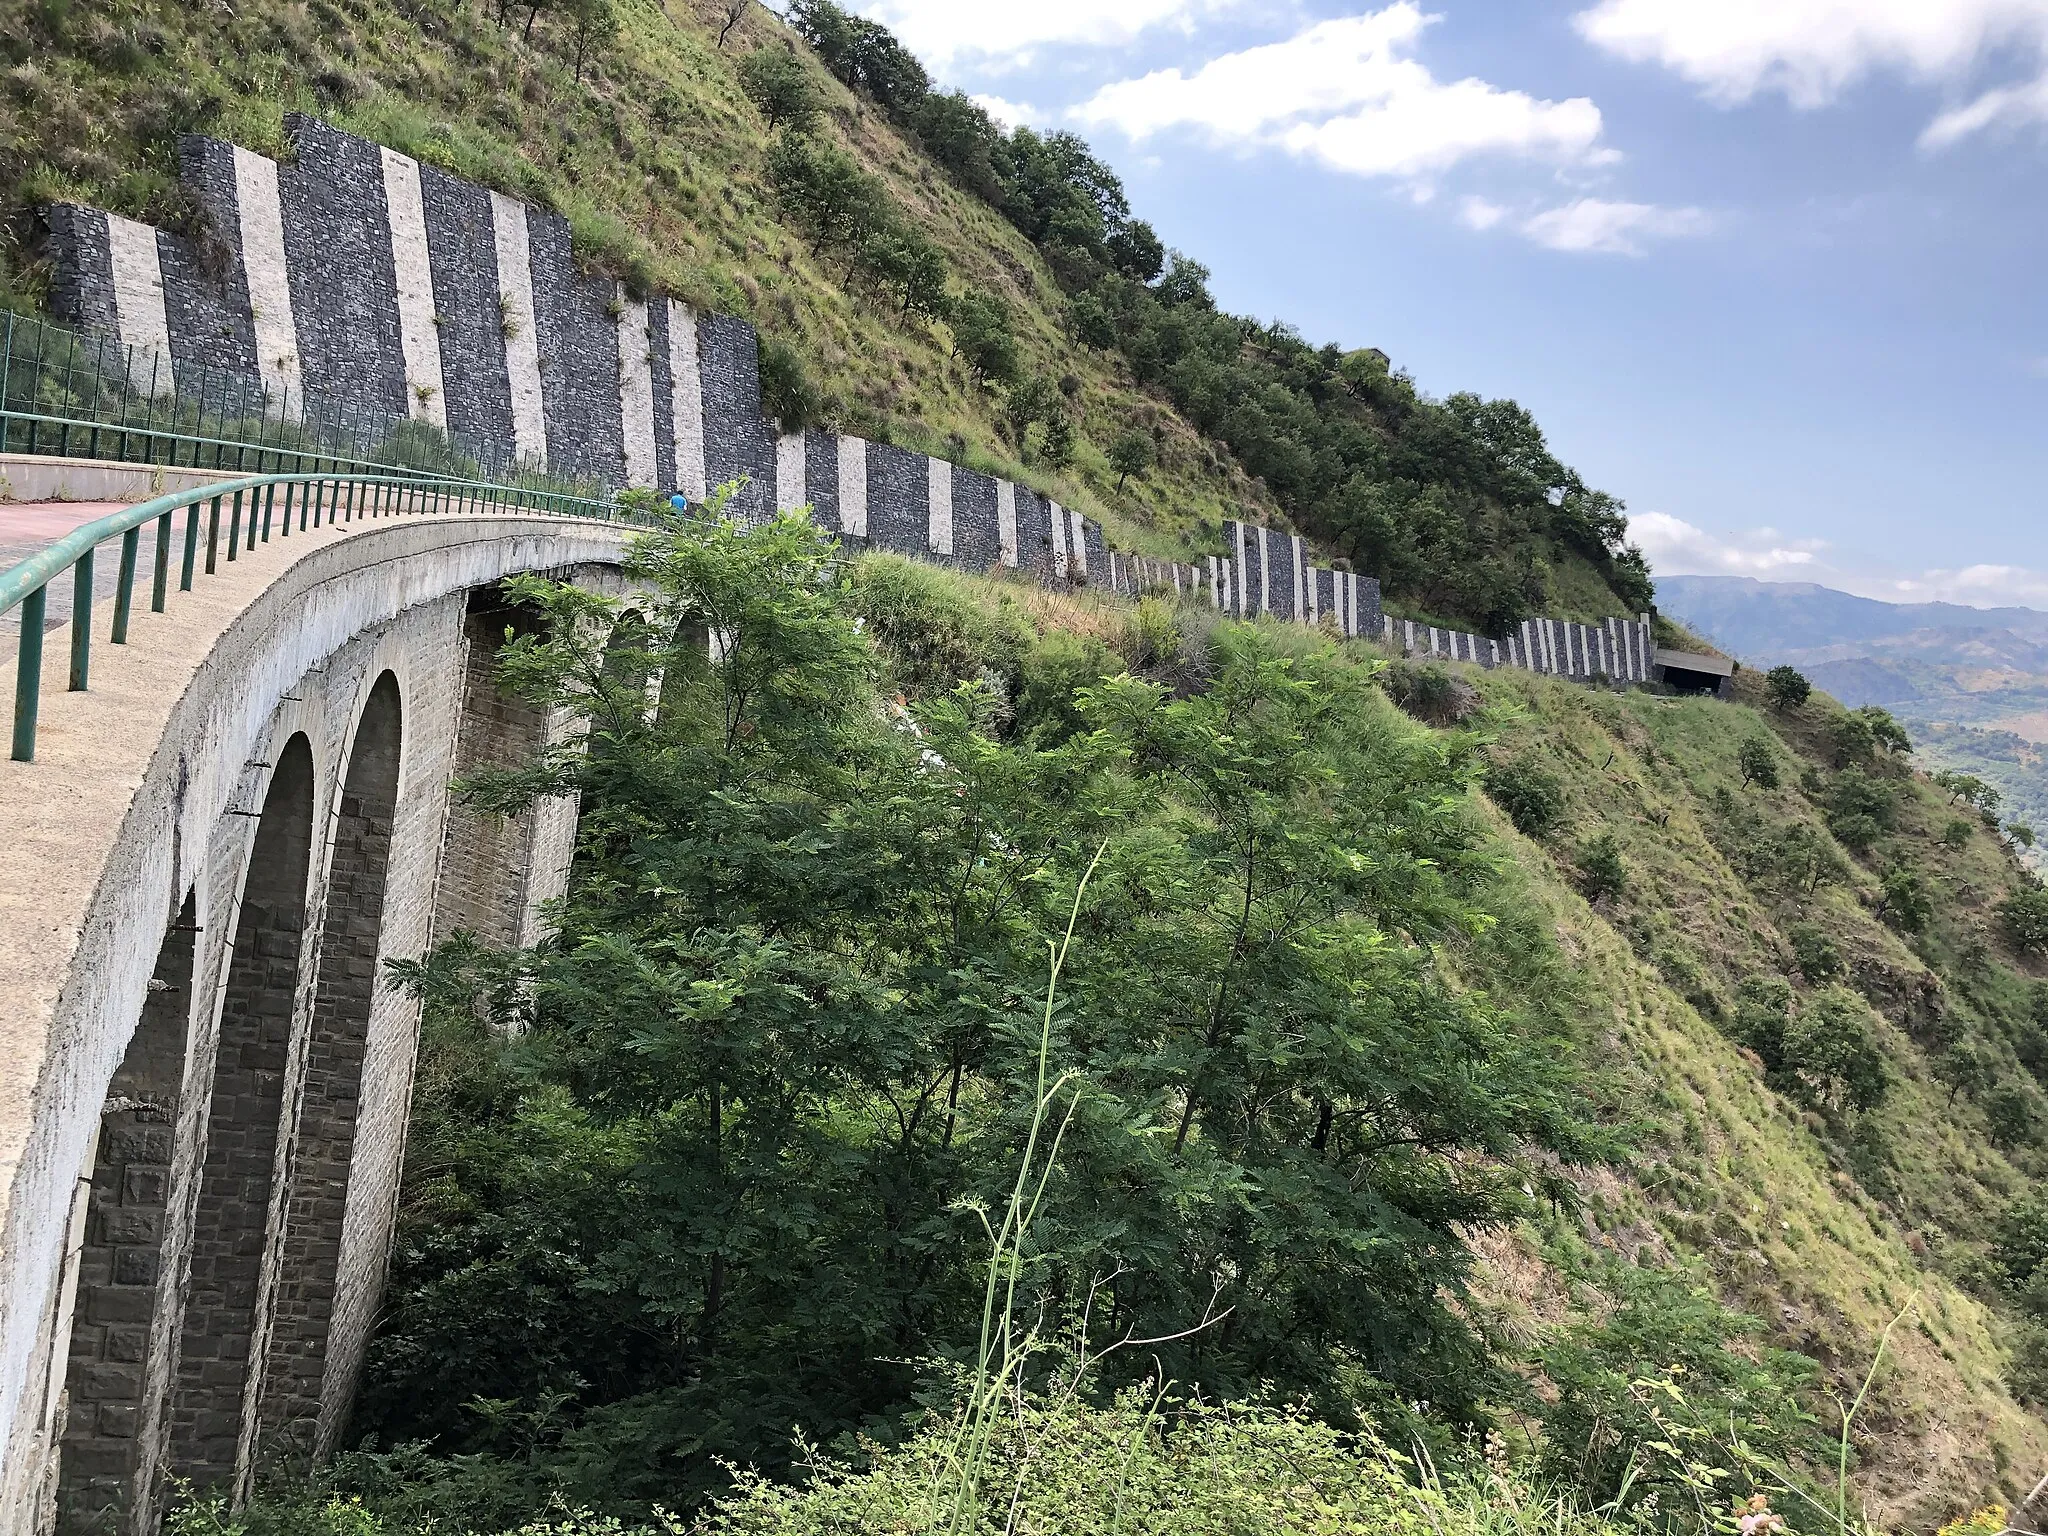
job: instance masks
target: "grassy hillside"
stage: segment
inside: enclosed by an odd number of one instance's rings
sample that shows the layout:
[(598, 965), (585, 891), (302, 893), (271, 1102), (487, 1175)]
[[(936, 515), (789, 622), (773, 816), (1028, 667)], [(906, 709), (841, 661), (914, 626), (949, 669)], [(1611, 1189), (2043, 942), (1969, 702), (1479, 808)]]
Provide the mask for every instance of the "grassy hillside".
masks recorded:
[[(774, 15), (754, 5), (720, 38), (728, 8), (711, 0), (501, 4), (494, 0), (261, 0), (233, 7), (132, 0), (5, 0), (0, 5), (0, 273), (14, 302), (33, 306), (47, 287), (36, 208), (53, 199), (75, 199), (176, 228), (194, 217), (175, 176), (177, 136), (201, 131), (278, 154), (285, 111), (312, 112), (453, 172), (556, 208), (570, 218), (585, 263), (753, 320), (808, 376), (798, 412), (851, 432), (919, 447), (1036, 484), (1101, 519), (1126, 546), (1165, 556), (1216, 548), (1225, 515), (1296, 527), (1388, 580), (1394, 609), (1475, 624), (1541, 610), (1594, 619), (1644, 604), (1611, 591), (1620, 529), (1609, 504), (1545, 454), (1536, 426), (1509, 404), (1459, 397), (1440, 407), (1370, 354), (1313, 348), (1290, 332), (1208, 312), (1198, 276), (1180, 309), (1168, 309), (1173, 268), (1152, 287), (1118, 276), (1053, 233), (1027, 239), (1016, 219), (937, 162), (870, 94), (848, 90)], [(909, 232), (942, 259), (947, 295), (998, 299), (1016, 338), (1015, 376), (992, 384), (955, 353), (956, 330), (935, 314), (903, 313), (887, 282), (792, 222), (768, 171), (776, 136), (739, 81), (739, 63), (762, 49), (792, 50), (822, 111), (810, 139), (850, 154)], [(1109, 461), (1118, 441), (1137, 440), (1153, 464), (1127, 477)], [(1055, 415), (1072, 427), (1071, 463), (1043, 442)], [(1092, 160), (1074, 175), (1099, 183)]]
[[(1594, 1245), (1618, 1246), (1639, 1263), (1690, 1254), (1707, 1264), (1724, 1299), (1763, 1320), (1776, 1341), (1824, 1363), (1836, 1392), (1852, 1393), (1885, 1323), (1913, 1304), (1877, 1391), (1862, 1485), (1878, 1511), (1905, 1527), (1930, 1525), (1993, 1486), (2024, 1492), (2048, 1460), (2048, 1434), (2015, 1394), (2037, 1402), (2044, 1384), (2006, 1351), (2025, 1334), (1986, 1258), (2002, 1213), (2042, 1170), (2036, 1038), (2043, 998), (2036, 957), (2012, 949), (1994, 907), (2023, 877), (2000, 838), (1896, 758), (1857, 754), (1845, 770), (1835, 731), (1845, 712), (1820, 694), (1789, 714), (1761, 708), (1761, 679), (1745, 671), (1732, 701), (1601, 695), (1514, 673), (1472, 676), (1492, 728), (1499, 797), (1515, 805), (1515, 774), (1546, 775), (1562, 794), (1555, 822), (1519, 847), (1616, 1047), (1647, 1130), (1631, 1176), (1594, 1189)], [(1862, 1110), (1785, 1050), (1783, 1023), (1843, 1002), (1845, 986), (1889, 1081), (1879, 1101)], [(1552, 1277), (1514, 1282), (1506, 1264), (1502, 1287), (1533, 1318), (1564, 1309)], [(1891, 801), (1875, 840), (1860, 855), (1830, 832), (1830, 821), (1860, 845), (1870, 830), (1846, 821), (1874, 790)], [(1569, 1266), (1588, 1233), (1558, 1228), (1528, 1249)], [(1778, 768), (1776, 787), (1744, 782), (1743, 744), (1762, 742)], [(1885, 899), (1887, 873), (1919, 880), (1926, 911)]]

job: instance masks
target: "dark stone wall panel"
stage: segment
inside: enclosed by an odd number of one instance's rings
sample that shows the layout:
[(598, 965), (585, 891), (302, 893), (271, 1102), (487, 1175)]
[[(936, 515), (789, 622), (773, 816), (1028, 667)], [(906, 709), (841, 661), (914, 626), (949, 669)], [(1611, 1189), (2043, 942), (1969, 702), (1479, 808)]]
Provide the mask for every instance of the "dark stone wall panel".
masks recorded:
[(49, 306), (55, 316), (83, 329), (105, 332), (117, 331), (118, 314), (113, 279), (111, 247), (106, 214), (98, 210), (70, 204), (56, 204), (45, 210), (53, 269)]
[(997, 481), (988, 475), (955, 466), (952, 473), (953, 540), (956, 561), (965, 568), (978, 571), (992, 568), (1000, 562), (1001, 545), (997, 505)]
[(528, 221), (537, 344), (539, 349), (550, 468), (567, 475), (623, 483), (624, 455), (619, 386), (620, 368), (617, 322), (608, 310), (614, 294), (609, 285), (584, 277), (574, 265), (569, 226), (561, 216), (529, 208)]
[(929, 523), (929, 475), (927, 457), (889, 444), (871, 443), (867, 449), (869, 540), (873, 547), (911, 555), (928, 553)]
[(497, 300), (502, 287), (498, 275), (494, 226), (489, 196), (483, 189), (421, 164), (419, 175), (431, 263), (435, 309), (442, 322), (437, 326), (447, 427), (451, 435), (496, 447), (514, 442), (514, 428), (502, 316)]
[[(190, 295), (193, 319), (209, 327), (193, 339), (204, 344), (203, 355), (195, 347), (195, 361), (203, 360), (242, 376), (260, 377), (250, 295), (240, 256), (239, 206), (232, 145), (193, 135), (180, 140), (180, 175), (182, 184), (198, 200), (204, 216), (196, 237), (181, 254), (189, 257), (187, 281), (201, 285), (202, 293)], [(169, 316), (175, 354), (181, 321)], [(165, 269), (166, 301), (169, 310), (171, 275)]]
[(648, 303), (650, 369), (652, 386), (657, 489), (665, 495), (674, 491), (678, 485), (674, 436), (674, 374), (670, 351), (670, 312), (666, 299), (654, 297)]
[(699, 351), (704, 409), (707, 486), (714, 487), (745, 476), (749, 480), (732, 505), (750, 520), (766, 519), (774, 510), (776, 431), (762, 416), (757, 334), (749, 323), (731, 316), (705, 315), (699, 321)]
[(304, 115), (289, 114), (285, 122), (297, 163), (279, 168), (279, 192), (292, 303), (298, 331), (301, 372), (310, 394), (402, 419), (410, 413), (380, 147)]

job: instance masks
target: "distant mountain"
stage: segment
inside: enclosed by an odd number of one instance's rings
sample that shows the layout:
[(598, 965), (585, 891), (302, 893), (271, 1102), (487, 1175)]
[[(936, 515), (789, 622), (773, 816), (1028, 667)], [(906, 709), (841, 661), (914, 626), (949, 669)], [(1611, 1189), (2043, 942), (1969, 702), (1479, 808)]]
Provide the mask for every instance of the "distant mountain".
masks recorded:
[(2048, 671), (2048, 613), (2020, 607), (1980, 609), (1947, 603), (1894, 604), (1856, 596), (1810, 583), (1766, 583), (1749, 577), (1673, 576), (1656, 579), (1659, 610), (1747, 661), (1759, 664), (1850, 659), (1876, 649), (1922, 655), (1932, 652), (1962, 660), (1967, 649), (1971, 663)]

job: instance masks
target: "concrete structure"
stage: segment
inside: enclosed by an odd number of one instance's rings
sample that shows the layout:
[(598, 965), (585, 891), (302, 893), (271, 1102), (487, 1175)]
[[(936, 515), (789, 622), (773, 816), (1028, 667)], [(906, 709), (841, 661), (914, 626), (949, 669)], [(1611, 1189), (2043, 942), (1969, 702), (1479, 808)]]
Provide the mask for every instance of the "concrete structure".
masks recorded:
[(495, 689), (492, 656), (521, 614), (505, 611), (497, 583), (516, 571), (547, 571), (615, 590), (624, 537), (617, 526), (519, 514), (362, 520), (256, 546), (159, 614), (137, 613), (129, 645), (97, 649), (91, 693), (45, 692), (36, 761), (0, 763), (0, 810), (15, 878), (0, 883), (0, 1532), (150, 1529), (169, 1474), (243, 1488), (260, 1457), (332, 1447), (350, 1402), (388, 1256), (415, 1047), (416, 1002), (388, 982), (385, 959), (419, 954), (459, 927), (507, 944), (536, 936), (538, 903), (562, 890), (575, 820), (568, 803), (508, 824), (452, 807), (447, 786), (459, 770), (521, 758), (543, 743), (550, 722)]
[(1660, 677), (1661, 652), (1655, 650), (1649, 614), (1630, 620), (1610, 618), (1597, 625), (1546, 619), (1523, 620), (1503, 641), (1387, 616), (1383, 621), (1384, 643), (1404, 656), (1435, 657), (1490, 667), (1508, 666), (1588, 683), (1643, 683)]
[(1726, 657), (1659, 648), (1652, 653), (1655, 677), (1681, 692), (1722, 695), (1727, 681), (1734, 675), (1736, 664)]

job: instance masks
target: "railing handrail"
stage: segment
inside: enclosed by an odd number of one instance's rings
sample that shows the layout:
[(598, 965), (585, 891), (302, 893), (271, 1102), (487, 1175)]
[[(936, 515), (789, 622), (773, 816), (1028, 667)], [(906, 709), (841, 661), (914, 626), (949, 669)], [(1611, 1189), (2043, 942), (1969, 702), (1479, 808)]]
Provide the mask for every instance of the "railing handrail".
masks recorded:
[[(323, 461), (340, 471), (347, 467), (470, 484), (476, 478), (456, 471), (393, 463), (316, 446), (304, 447), (184, 432), (162, 426), (26, 411), (0, 406), (0, 422), (30, 422), (79, 431), (150, 438), (243, 454)], [(153, 460), (114, 459), (102, 461), (196, 472), (210, 472), (206, 465), (160, 464)], [(45, 458), (66, 456), (29, 450), (22, 457)], [(570, 491), (548, 493), (574, 495)]]
[[(126, 645), (142, 527), (156, 523), (151, 611), (167, 611), (174, 515), (188, 508), (178, 590), (190, 590), (196, 577), (201, 503), (209, 502), (204, 573), (215, 573), (223, 502), (232, 502), (225, 559), (236, 561), (239, 547), (270, 541), (278, 489), (284, 490), (281, 538), (290, 536), (295, 490), (306, 488), (297, 510), (301, 532), (340, 520), (436, 509), (452, 500), (457, 510), (480, 506), (615, 523), (624, 509), (612, 503), (537, 488), (446, 477), (430, 472), (372, 475), (343, 472), (275, 472), (235, 478), (167, 493), (86, 523), (0, 574), (0, 616), (21, 607), (11, 756), (17, 761), (33, 761), (41, 687), (44, 619), (48, 584), (69, 570), (73, 575), (69, 689), (82, 692), (88, 686), (92, 633), (94, 552), (102, 542), (118, 537), (122, 543), (110, 643)], [(432, 499), (428, 509), (408, 508), (404, 501), (417, 495)], [(398, 506), (384, 505), (386, 490), (401, 492)], [(357, 491), (370, 491), (368, 504), (358, 509)], [(246, 539), (242, 519), (247, 496)]]
[[(457, 488), (543, 502), (563, 502), (593, 510), (579, 514), (606, 521), (616, 520), (616, 508), (611, 504), (492, 482), (463, 480), (433, 474), (372, 476), (347, 473), (292, 472), (252, 475), (165, 494), (83, 524), (34, 555), (0, 573), (0, 615), (4, 615), (34, 591), (43, 588), (103, 542), (193, 504), (265, 486), (341, 481), (373, 486)], [(529, 507), (550, 514), (552, 508)]]

